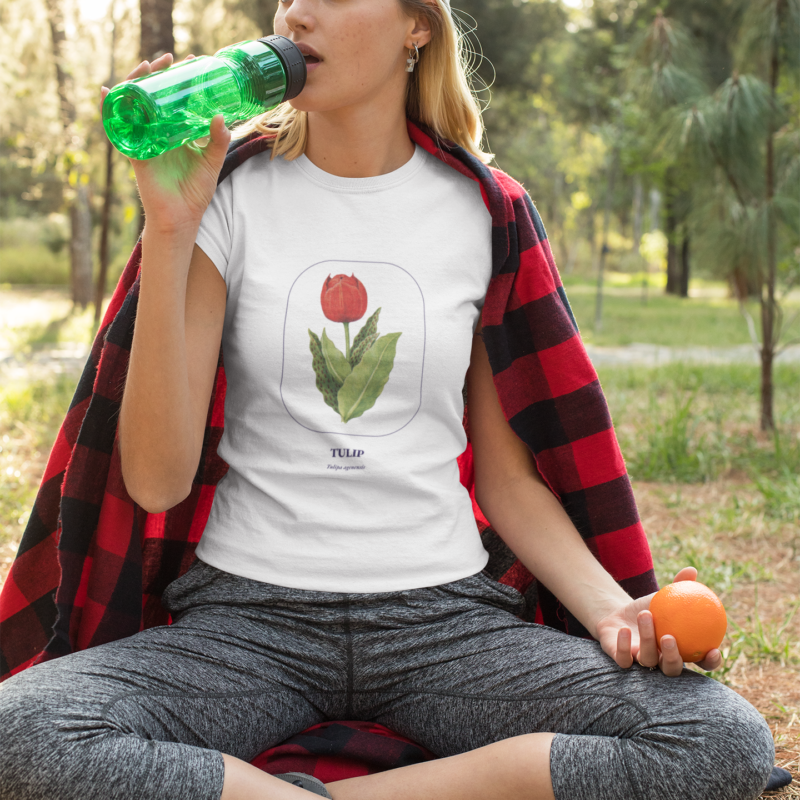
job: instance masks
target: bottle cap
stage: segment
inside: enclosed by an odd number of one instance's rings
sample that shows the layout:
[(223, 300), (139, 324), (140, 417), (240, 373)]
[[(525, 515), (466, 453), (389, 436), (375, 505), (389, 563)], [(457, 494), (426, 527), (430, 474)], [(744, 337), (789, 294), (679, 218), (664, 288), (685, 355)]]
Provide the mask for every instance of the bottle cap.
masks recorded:
[(286, 74), (287, 86), (282, 103), (295, 97), (301, 92), (305, 85), (307, 77), (307, 70), (304, 55), (290, 39), (281, 35), (271, 35), (257, 39), (272, 48), (281, 60)]

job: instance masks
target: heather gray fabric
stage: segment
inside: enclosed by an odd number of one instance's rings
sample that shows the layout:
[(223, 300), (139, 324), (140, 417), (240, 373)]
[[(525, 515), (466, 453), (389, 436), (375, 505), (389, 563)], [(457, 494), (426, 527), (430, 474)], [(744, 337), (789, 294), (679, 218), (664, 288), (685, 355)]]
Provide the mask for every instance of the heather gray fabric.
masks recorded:
[(775, 757), (772, 736), (762, 716), (740, 696), (713, 680), (687, 670), (676, 679), (637, 666), (623, 671), (593, 643), (518, 619), (525, 601), (521, 594), (481, 573), (439, 586), (392, 592), (353, 594), (300, 590), (239, 578), (199, 561), (164, 594), (175, 623), (35, 666), (0, 684), (0, 800), (219, 800), (224, 774), (221, 751), (246, 760), (311, 725), (326, 720), (374, 720), (444, 756), (465, 752), (508, 737), (536, 731), (555, 731), (550, 764), (557, 800), (654, 800), (696, 797), (705, 800), (752, 800), (765, 786)]

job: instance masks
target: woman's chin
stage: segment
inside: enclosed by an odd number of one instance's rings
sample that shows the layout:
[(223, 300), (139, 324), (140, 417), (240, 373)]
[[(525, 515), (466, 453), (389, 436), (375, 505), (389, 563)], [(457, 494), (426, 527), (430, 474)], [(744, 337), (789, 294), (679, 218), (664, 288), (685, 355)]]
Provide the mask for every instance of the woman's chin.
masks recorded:
[(318, 113), (335, 111), (347, 104), (336, 102), (331, 102), (330, 97), (323, 99), (314, 96), (316, 92), (310, 92), (306, 94), (305, 89), (300, 95), (288, 101), (289, 105), (296, 110), (306, 112), (318, 112)]

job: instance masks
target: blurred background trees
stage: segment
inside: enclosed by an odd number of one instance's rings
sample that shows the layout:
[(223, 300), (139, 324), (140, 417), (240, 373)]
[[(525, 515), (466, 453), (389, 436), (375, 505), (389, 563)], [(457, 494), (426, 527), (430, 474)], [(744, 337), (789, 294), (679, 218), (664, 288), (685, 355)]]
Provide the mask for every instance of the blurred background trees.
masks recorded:
[[(742, 310), (741, 324), (761, 356), (760, 427), (774, 427), (772, 375), (776, 353), (797, 336), (798, 325), (784, 299), (800, 279), (800, 0), (518, 0), (454, 0), (456, 12), (473, 52), (474, 83), (486, 112), (487, 148), (496, 154), (496, 165), (524, 183), (542, 215), (562, 276), (594, 284), (594, 329), (582, 329), (585, 339), (603, 330), (603, 274), (624, 274), (641, 287), (642, 304), (661, 291), (690, 301), (690, 279), (723, 279)], [(170, 50), (179, 61), (189, 53), (210, 54), (224, 45), (270, 33), (276, 0), (0, 0), (0, 282), (70, 284), (73, 302), (83, 307), (114, 287), (143, 224), (133, 173), (124, 157), (109, 148), (99, 115), (99, 86), (115, 84), (139, 62)]]

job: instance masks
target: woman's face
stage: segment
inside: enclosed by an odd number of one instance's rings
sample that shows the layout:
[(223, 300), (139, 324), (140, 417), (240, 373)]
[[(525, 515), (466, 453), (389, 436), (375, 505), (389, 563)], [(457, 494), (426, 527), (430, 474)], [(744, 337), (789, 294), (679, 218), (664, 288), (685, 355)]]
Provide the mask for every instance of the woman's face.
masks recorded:
[(404, 105), (408, 75), (406, 71), (408, 51), (414, 41), (420, 48), (430, 40), (430, 32), (424, 19), (418, 21), (404, 14), (399, 0), (281, 0), (274, 21), (274, 31), (299, 44), (309, 45), (321, 59), (318, 64), (307, 58), (308, 76), (306, 84), (300, 95), (289, 102), (296, 109), (307, 111), (328, 111), (370, 102), (377, 98), (388, 100), (396, 95), (396, 102)]

